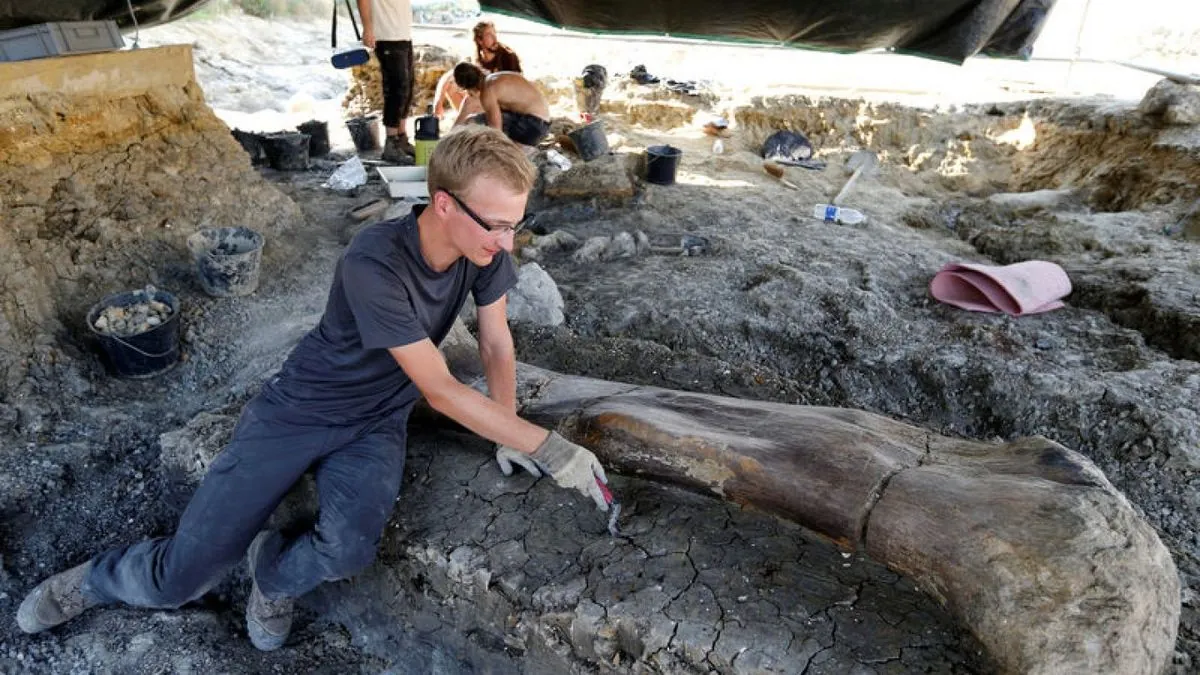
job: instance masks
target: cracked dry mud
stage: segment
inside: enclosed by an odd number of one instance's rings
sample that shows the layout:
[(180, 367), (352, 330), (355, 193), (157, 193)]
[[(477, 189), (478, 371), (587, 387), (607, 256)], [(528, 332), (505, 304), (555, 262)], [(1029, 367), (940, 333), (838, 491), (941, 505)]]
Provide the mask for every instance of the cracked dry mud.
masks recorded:
[[(585, 508), (543, 480), (501, 478), (478, 439), (418, 434), (411, 440), (407, 488), (380, 557), (384, 563), (353, 583), (318, 591), (310, 604), (343, 620), (368, 651), (384, 653), (410, 639), (431, 645), (411, 672), (421, 672), (461, 648), (476, 668), (500, 667), (519, 654), (531, 672), (567, 672), (577, 658), (623, 670), (637, 661), (663, 672), (856, 672), (979, 672), (983, 665), (978, 649), (912, 583), (861, 557), (845, 555), (792, 524), (665, 486), (617, 475), (611, 485), (624, 502), (621, 539), (608, 536), (603, 515)], [(405, 590), (382, 603), (370, 601), (399, 586)], [(361, 611), (369, 603), (376, 612)]]

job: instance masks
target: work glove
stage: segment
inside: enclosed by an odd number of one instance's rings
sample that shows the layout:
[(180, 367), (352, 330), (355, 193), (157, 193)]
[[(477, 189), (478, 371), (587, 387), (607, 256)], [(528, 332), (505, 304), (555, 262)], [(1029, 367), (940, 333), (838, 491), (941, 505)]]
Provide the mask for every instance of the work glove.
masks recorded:
[(601, 511), (608, 511), (609, 503), (600, 487), (599, 483), (607, 484), (607, 479), (603, 468), (593, 453), (585, 448), (567, 440), (555, 432), (550, 432), (547, 438), (530, 456), (560, 487), (576, 489), (593, 500)]
[(496, 460), (502, 473), (506, 476), (512, 476), (515, 463), (537, 478), (547, 473), (560, 487), (576, 489), (594, 500), (600, 510), (607, 511), (609, 504), (598, 484), (597, 479), (607, 484), (606, 473), (592, 452), (578, 445), (571, 443), (553, 431), (532, 455), (501, 445), (497, 447)]
[(540, 477), (543, 475), (536, 463), (529, 454), (518, 451), (506, 446), (498, 445), (496, 452), (496, 460), (503, 475), (510, 476), (513, 474), (513, 465), (514, 463), (523, 468), (535, 477)]

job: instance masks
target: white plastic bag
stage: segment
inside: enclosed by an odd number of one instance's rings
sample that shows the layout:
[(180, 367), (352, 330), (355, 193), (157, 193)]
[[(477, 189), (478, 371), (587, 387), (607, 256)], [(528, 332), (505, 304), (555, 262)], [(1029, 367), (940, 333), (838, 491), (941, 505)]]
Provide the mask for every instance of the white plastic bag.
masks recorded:
[(357, 155), (343, 163), (332, 173), (323, 187), (338, 190), (349, 190), (365, 184), (368, 179), (366, 169)]
[(549, 149), (546, 154), (547, 160), (561, 170), (566, 171), (571, 169), (572, 165), (571, 161), (565, 156), (556, 150), (554, 149)]

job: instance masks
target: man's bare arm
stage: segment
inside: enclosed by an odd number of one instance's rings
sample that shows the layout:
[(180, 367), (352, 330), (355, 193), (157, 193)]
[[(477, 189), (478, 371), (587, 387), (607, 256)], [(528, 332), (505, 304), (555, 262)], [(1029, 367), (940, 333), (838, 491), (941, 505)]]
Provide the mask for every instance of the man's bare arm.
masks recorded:
[(429, 338), (418, 342), (388, 349), (393, 357), (433, 408), (483, 437), (527, 454), (533, 453), (547, 439), (548, 431), (517, 416), (513, 408), (496, 402), (455, 379), (449, 371), (443, 356)]
[(511, 332), (508, 325), (506, 312), (507, 300), (505, 295), (490, 305), (478, 308), (479, 348), (490, 395), (493, 400), (511, 410), (516, 411), (515, 352)]
[(375, 43), (372, 8), (372, 0), (357, 0), (357, 4), (362, 24), (362, 38), (364, 46), (374, 49)]
[(488, 126), (499, 130), (503, 130), (502, 117), (501, 108), (498, 99), (493, 90), (489, 88), (483, 91), (480, 95), (480, 102), (486, 115), (487, 122)]

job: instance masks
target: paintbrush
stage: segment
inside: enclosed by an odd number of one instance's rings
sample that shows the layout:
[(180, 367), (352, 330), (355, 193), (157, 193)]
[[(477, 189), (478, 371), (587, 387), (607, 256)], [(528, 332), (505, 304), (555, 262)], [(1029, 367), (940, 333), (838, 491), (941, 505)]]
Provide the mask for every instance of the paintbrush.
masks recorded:
[(764, 169), (768, 174), (777, 179), (784, 185), (795, 190), (800, 190), (800, 188), (786, 179), (784, 168), (776, 163), (770, 161), (766, 161), (762, 164)]
[(609, 506), (609, 519), (607, 525), (609, 533), (614, 537), (622, 537), (618, 525), (618, 519), (621, 512), (621, 506), (607, 486), (598, 476), (594, 478), (605, 500)]

